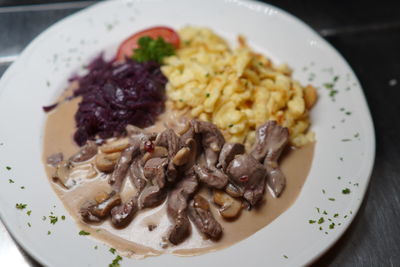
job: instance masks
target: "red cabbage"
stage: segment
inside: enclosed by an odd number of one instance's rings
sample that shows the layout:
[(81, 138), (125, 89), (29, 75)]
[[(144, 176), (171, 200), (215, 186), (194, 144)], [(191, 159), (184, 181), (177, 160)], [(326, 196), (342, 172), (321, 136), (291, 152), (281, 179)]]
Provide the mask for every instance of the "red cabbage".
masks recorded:
[(160, 69), (160, 65), (154, 62), (149, 62), (139, 63), (129, 59), (124, 62), (118, 62), (114, 60), (109, 61), (105, 61), (102, 54), (88, 66), (89, 73), (82, 77), (76, 77), (72, 79), (79, 81), (79, 87), (74, 92), (74, 97), (81, 96), (83, 100), (79, 103), (79, 107), (75, 117), (77, 129), (74, 135), (74, 139), (77, 144), (81, 146), (85, 144), (88, 139), (92, 140), (98, 137), (103, 139), (123, 135), (127, 124), (131, 124), (143, 128), (154, 124), (157, 116), (164, 111), (166, 77), (162, 73)]

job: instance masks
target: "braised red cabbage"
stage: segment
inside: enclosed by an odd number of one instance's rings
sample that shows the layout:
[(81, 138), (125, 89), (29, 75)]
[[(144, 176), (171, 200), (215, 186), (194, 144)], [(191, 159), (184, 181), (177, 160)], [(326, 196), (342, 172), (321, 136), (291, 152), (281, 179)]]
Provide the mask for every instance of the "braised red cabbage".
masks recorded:
[(78, 111), (75, 115), (77, 129), (74, 135), (74, 139), (79, 146), (84, 145), (88, 139), (94, 140), (97, 136), (103, 139), (116, 136), (120, 136), (124, 134), (126, 125), (131, 124), (143, 128), (154, 124), (157, 116), (164, 111), (165, 93), (165, 87), (167, 80), (160, 70), (160, 65), (154, 62), (149, 62), (139, 63), (129, 59), (124, 62), (116, 62), (115, 60), (107, 61), (101, 55), (88, 66), (89, 73), (85, 76), (73, 78), (79, 82), (79, 87), (74, 92), (74, 97), (81, 96), (82, 100), (79, 105)]

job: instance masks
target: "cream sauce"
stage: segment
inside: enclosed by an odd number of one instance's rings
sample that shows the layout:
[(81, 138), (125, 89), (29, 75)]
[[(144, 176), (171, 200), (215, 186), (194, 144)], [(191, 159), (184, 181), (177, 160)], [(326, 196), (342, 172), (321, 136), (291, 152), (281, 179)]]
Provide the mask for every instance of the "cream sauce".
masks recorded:
[[(192, 224), (192, 234), (188, 239), (178, 246), (165, 246), (164, 239), (171, 224), (166, 214), (166, 206), (165, 202), (157, 208), (139, 211), (131, 223), (125, 229), (117, 229), (112, 226), (109, 220), (97, 225), (90, 225), (82, 222), (79, 217), (79, 210), (86, 201), (94, 199), (95, 195), (101, 192), (110, 192), (110, 187), (108, 183), (108, 175), (100, 174), (92, 178), (85, 178), (85, 168), (90, 162), (83, 163), (74, 174), (77, 178), (77, 185), (68, 191), (52, 181), (51, 176), (55, 169), (45, 164), (47, 173), (53, 188), (62, 201), (69, 212), (83, 230), (90, 232), (92, 236), (101, 240), (120, 251), (123, 255), (138, 258), (165, 253), (188, 256), (201, 254), (211, 251), (222, 249), (248, 237), (270, 223), (290, 207), (297, 198), (306, 179), (312, 162), (314, 148), (314, 144), (310, 144), (298, 149), (292, 149), (282, 157), (281, 167), (287, 179), (287, 184), (280, 198), (274, 198), (267, 189), (265, 201), (259, 208), (249, 211), (243, 210), (240, 217), (234, 221), (224, 221), (214, 205), (210, 205), (215, 218), (221, 223), (224, 231), (223, 237), (217, 243), (207, 239)], [(73, 134), (75, 130), (74, 114), (77, 110), (80, 99), (76, 98), (70, 101), (62, 103), (54, 110), (49, 113), (46, 125), (44, 139), (43, 162), (52, 154), (62, 152), (66, 159), (80, 149), (73, 141)], [(183, 114), (173, 114), (167, 106), (167, 111), (160, 116), (156, 124), (148, 129), (152, 131), (162, 131), (165, 124), (170, 127), (182, 126), (178, 119)], [(135, 190), (128, 178), (121, 194), (123, 202), (134, 194)], [(202, 194), (210, 199), (211, 195), (208, 190), (202, 190)], [(151, 226), (156, 227), (150, 231)]]

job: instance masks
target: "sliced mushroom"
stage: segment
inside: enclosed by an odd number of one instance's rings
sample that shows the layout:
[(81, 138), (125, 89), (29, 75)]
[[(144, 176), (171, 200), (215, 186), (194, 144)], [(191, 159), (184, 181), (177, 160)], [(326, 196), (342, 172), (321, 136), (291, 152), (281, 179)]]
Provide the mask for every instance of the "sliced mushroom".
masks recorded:
[(96, 193), (95, 200), (98, 204), (103, 202), (104, 201), (109, 197), (109, 193), (105, 192), (106, 191), (103, 191), (99, 192), (97, 195)]
[(177, 166), (181, 166), (187, 163), (190, 158), (190, 154), (191, 150), (187, 147), (183, 147), (176, 153), (172, 160), (173, 164)]
[(222, 207), (218, 210), (223, 218), (228, 219), (234, 219), (238, 217), (239, 216), (242, 209), (242, 205), (241, 201), (234, 198), (233, 198), (224, 192), (219, 190), (214, 192), (214, 202), (220, 206)]
[(82, 162), (88, 160), (96, 155), (98, 148), (97, 149), (97, 144), (93, 141), (88, 141), (80, 150), (80, 151), (70, 157), (70, 161), (75, 162)]
[(108, 173), (113, 171), (116, 164), (121, 154), (120, 152), (115, 152), (117, 153), (105, 154), (101, 153), (96, 156), (95, 163), (96, 166), (100, 171)]
[(108, 154), (111, 153), (120, 152), (127, 148), (130, 145), (129, 140), (128, 138), (120, 138), (106, 143), (100, 147), (101, 152)]
[(243, 195), (243, 191), (239, 188), (230, 183), (226, 186), (225, 191), (225, 192), (231, 196), (236, 198), (244, 196)]
[(168, 151), (165, 147), (159, 146), (155, 146), (153, 150), (151, 152), (147, 152), (143, 155), (142, 162), (143, 165), (149, 160), (152, 158), (160, 158), (167, 157), (168, 155)]
[(104, 218), (108, 216), (112, 208), (116, 206), (121, 204), (121, 200), (120, 195), (116, 193), (114, 191), (108, 195), (106, 199), (96, 205), (93, 206), (89, 208), (90, 213), (96, 217), (103, 219)]
[(81, 165), (78, 165), (74, 166), (73, 171), (72, 169), (71, 174), (70, 176), (75, 178), (76, 177), (84, 177), (90, 179), (96, 177), (98, 173), (92, 164), (85, 164)]
[(71, 163), (68, 161), (61, 161), (57, 166), (55, 172), (52, 177), (53, 181), (68, 189), (69, 189), (75, 185), (77, 183), (70, 177), (71, 167)]

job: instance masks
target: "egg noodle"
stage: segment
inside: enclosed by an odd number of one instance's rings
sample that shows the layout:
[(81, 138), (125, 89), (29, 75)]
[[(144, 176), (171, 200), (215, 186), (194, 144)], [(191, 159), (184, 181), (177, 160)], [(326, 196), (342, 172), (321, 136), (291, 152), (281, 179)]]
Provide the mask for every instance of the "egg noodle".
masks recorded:
[(289, 128), (291, 145), (302, 146), (314, 140), (314, 134), (308, 130), (310, 125), (309, 112), (315, 102), (317, 97), (315, 88), (310, 85), (304, 87), (291, 78), (291, 71), (287, 65), (276, 66), (266, 57), (253, 51), (247, 46), (244, 37), (238, 36), (238, 47), (232, 51), (224, 40), (210, 29), (193, 27), (183, 27), (179, 32), (181, 39), (181, 46), (176, 51), (176, 55), (165, 58), (162, 71), (168, 79), (167, 90), (168, 100), (174, 109), (182, 110), (187, 109), (190, 116), (216, 124), (223, 133), (227, 141), (244, 143), (248, 149), (255, 142), (255, 128), (269, 120), (275, 120), (281, 125)]

